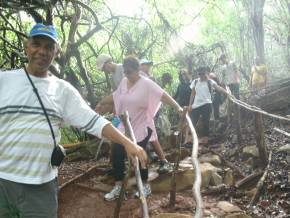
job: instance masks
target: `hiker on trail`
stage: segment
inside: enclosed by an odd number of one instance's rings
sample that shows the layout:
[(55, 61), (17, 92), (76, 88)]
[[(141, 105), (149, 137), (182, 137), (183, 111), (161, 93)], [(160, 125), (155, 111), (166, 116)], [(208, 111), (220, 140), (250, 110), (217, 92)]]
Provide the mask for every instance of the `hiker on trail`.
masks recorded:
[[(104, 98), (98, 105), (107, 104), (114, 104), (116, 114), (119, 116), (128, 111), (134, 134), (139, 145), (145, 150), (150, 137), (155, 127), (153, 119), (159, 107), (161, 102), (169, 105), (176, 109), (177, 113), (182, 113), (183, 109), (160, 87), (150, 79), (140, 75), (139, 73), (140, 67), (138, 59), (132, 56), (129, 56), (124, 59), (123, 64), (125, 77), (121, 82), (117, 90), (111, 95)], [(105, 200), (111, 201), (119, 197), (122, 181), (124, 177), (126, 152), (120, 144), (116, 143), (112, 147), (112, 152), (113, 156), (112, 160), (113, 164), (113, 173), (115, 180), (115, 185), (112, 190), (104, 196)], [(147, 181), (148, 179), (148, 169), (141, 169), (141, 175), (144, 185), (144, 193), (146, 197), (151, 194), (150, 186)], [(121, 121), (117, 128), (123, 132), (124, 132), (124, 126)], [(136, 195), (138, 195), (137, 191)]]
[(238, 69), (236, 65), (233, 61), (229, 61), (225, 54), (223, 54), (220, 56), (220, 60), (222, 65), (222, 74), (224, 78), (223, 83), (228, 86), (231, 91), (232, 94), (238, 99), (239, 99), (240, 85), (240, 74)]
[(209, 67), (204, 66), (198, 68), (197, 71), (199, 78), (192, 81), (191, 86), (192, 91), (189, 104), (189, 110), (193, 124), (196, 128), (196, 125), (199, 120), (200, 116), (202, 116), (203, 133), (203, 137), (200, 138), (200, 144), (207, 144), (209, 135), (209, 126), (211, 113), (212, 99), (212, 90), (214, 89), (219, 92), (221, 92), (227, 95), (227, 91), (221, 87), (214, 81), (210, 79), (208, 75), (210, 71)]
[(111, 77), (111, 83), (113, 90), (116, 90), (124, 76), (124, 70), (122, 64), (120, 64), (114, 63), (111, 57), (112, 56), (110, 56), (106, 54), (100, 54), (97, 58), (96, 63), (97, 61), (97, 69), (100, 71), (102, 71), (110, 75)]
[(181, 69), (179, 73), (179, 82), (180, 82), (177, 88), (176, 95), (175, 93), (174, 99), (178, 102), (181, 107), (188, 106), (192, 90), (191, 91), (190, 85), (192, 81), (192, 76), (187, 69)]
[(54, 59), (59, 53), (59, 46), (55, 27), (51, 25), (44, 25), (39, 23), (32, 28), (28, 38), (24, 46), (28, 61), (26, 68), (0, 72), (0, 123), (0, 217), (56, 218), (58, 205), (57, 194), (57, 167), (59, 158), (63, 153), (57, 144), (60, 139), (60, 126), (65, 125), (70, 125), (99, 137), (105, 137), (117, 143), (122, 144), (130, 156), (137, 156), (146, 166), (146, 154), (142, 148), (135, 144), (116, 129), (105, 119), (90, 108), (83, 99), (75, 88), (67, 82), (50, 74), (49, 69)]
[(255, 61), (255, 65), (252, 67), (251, 74), (250, 86), (253, 93), (253, 96), (260, 97), (264, 95), (265, 95), (267, 78), (267, 69), (266, 65), (262, 63), (261, 59), (258, 57), (256, 57)]
[[(220, 106), (223, 102), (223, 97), (222, 93), (217, 91), (218, 90), (213, 89), (212, 98), (213, 112), (215, 121), (220, 119)], [(217, 83), (217, 85), (222, 86), (219, 79), (216, 74), (212, 72), (212, 73), (209, 74), (209, 78)]]
[[(181, 69), (179, 73), (179, 82), (180, 82), (177, 88), (176, 93), (174, 96), (174, 99), (178, 102), (181, 107), (187, 107), (189, 104), (191, 93), (192, 91), (190, 87), (192, 80), (192, 74), (186, 69)], [(189, 128), (187, 124), (186, 123), (186, 127), (184, 130), (184, 142), (181, 142), (185, 145), (192, 147), (192, 142), (189, 141)]]
[(167, 89), (171, 86), (172, 82), (172, 76), (171, 74), (167, 72), (168, 73), (163, 73), (161, 77), (161, 85), (163, 89)]
[[(169, 172), (171, 168), (172, 168), (170, 164), (166, 159), (164, 152), (160, 143), (158, 139), (157, 131), (155, 126), (154, 124), (154, 128), (151, 130), (153, 131), (150, 140), (149, 140), (152, 146), (158, 157), (159, 161), (159, 167), (158, 171), (161, 175), (162, 174)], [(151, 68), (153, 65), (153, 61), (152, 61), (145, 59), (141, 59), (140, 62), (140, 75), (141, 75), (150, 79), (153, 81), (155, 81), (154, 77), (152, 77), (151, 72)], [(159, 117), (159, 113), (158, 112), (155, 116), (153, 121), (156, 123)], [(154, 152), (153, 152), (151, 153), (150, 154), (152, 159), (154, 159)]]
[(141, 59), (140, 62), (140, 75), (144, 76), (148, 78), (149, 78), (155, 82), (155, 78), (151, 75), (151, 68), (153, 65), (153, 61), (152, 61), (145, 59)]

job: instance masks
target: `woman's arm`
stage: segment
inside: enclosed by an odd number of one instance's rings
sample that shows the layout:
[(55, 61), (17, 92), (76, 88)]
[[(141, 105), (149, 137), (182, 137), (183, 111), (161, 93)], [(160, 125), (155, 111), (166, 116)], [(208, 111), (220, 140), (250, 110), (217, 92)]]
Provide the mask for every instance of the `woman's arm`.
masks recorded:
[(175, 109), (178, 113), (182, 113), (183, 110), (181, 106), (180, 108), (180, 106), (170, 95), (169, 96), (167, 92), (164, 92), (162, 96), (161, 97), (161, 102), (165, 104), (169, 105)]

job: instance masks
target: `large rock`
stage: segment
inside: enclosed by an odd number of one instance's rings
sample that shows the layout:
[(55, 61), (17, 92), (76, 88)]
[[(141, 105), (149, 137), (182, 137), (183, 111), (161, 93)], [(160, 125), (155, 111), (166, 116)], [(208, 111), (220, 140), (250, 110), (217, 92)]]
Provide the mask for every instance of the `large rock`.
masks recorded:
[(257, 101), (258, 105), (263, 109), (270, 112), (273, 111), (279, 110), (285, 108), (286, 108), (289, 106), (290, 98), (290, 94), (289, 96), (290, 90), (290, 80), (286, 80), (288, 81), (283, 81), (279, 82), (279, 85), (275, 86), (276, 87), (272, 90), (266, 92), (268, 93)]
[(233, 213), (235, 214), (230, 214), (224, 217), (227, 218), (251, 218), (251, 216), (249, 216), (243, 213)]
[(219, 203), (218, 201), (217, 207), (226, 212), (227, 213), (240, 212), (242, 211), (239, 207), (232, 204), (226, 201), (220, 201)]
[(163, 214), (158, 214), (158, 215), (151, 217), (154, 218), (192, 218), (192, 216), (190, 215), (185, 214), (173, 213), (161, 213)]
[[(194, 181), (195, 177), (193, 168), (191, 164), (189, 164), (189, 159), (187, 158), (186, 160), (181, 162), (179, 171), (177, 172), (176, 177), (176, 187), (177, 191), (180, 191), (192, 188)], [(151, 187), (153, 192), (169, 192), (171, 187), (171, 179), (172, 175), (173, 174), (169, 173), (167, 174), (159, 175), (159, 177), (158, 177), (151, 182)], [(202, 163), (200, 165), (202, 181), (201, 188), (205, 188), (209, 186), (212, 176), (214, 173), (221, 172), (221, 169), (218, 168), (214, 166), (209, 163)]]
[(207, 162), (213, 164), (211, 165), (220, 166), (221, 164), (221, 160), (219, 156), (214, 154), (208, 153), (206, 154), (205, 154), (200, 157), (199, 158), (200, 163), (204, 163)]
[(289, 153), (290, 155), (290, 144), (285, 144), (287, 145), (281, 146), (278, 150), (278, 152), (287, 153)]
[(224, 183), (229, 186), (233, 186), (234, 184), (234, 182), (233, 171), (230, 169), (226, 171), (224, 179)]
[(216, 186), (221, 185), (223, 181), (222, 177), (217, 173), (213, 173), (211, 178), (210, 183), (211, 185)]
[(243, 148), (243, 157), (246, 159), (250, 157), (257, 157), (255, 158), (259, 157), (259, 153), (258, 148), (254, 145), (252, 146), (247, 146)]

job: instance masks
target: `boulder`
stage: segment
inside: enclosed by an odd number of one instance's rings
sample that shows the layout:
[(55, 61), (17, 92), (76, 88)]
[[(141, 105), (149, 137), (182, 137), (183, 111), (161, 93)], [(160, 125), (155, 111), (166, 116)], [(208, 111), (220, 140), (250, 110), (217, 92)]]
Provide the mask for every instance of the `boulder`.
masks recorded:
[(226, 171), (224, 179), (224, 183), (229, 186), (233, 186), (234, 184), (234, 182), (233, 171), (230, 169)]
[(224, 217), (227, 218), (251, 218), (251, 216), (249, 216), (243, 213), (233, 213), (235, 214), (230, 214)]
[(226, 212), (227, 213), (240, 212), (242, 211), (239, 207), (232, 204), (226, 201), (220, 201), (219, 203), (218, 201), (217, 207)]
[(243, 148), (243, 156), (246, 160), (247, 159), (251, 157), (255, 157), (255, 158), (259, 157), (259, 152), (257, 146), (253, 145), (254, 146), (247, 146)]
[(278, 152), (287, 153), (289, 153), (290, 155), (290, 144), (285, 144), (287, 145), (281, 146), (278, 150)]
[[(186, 160), (181, 162), (180, 167), (176, 175), (176, 187), (177, 191), (180, 191), (188, 189), (192, 187), (194, 182), (195, 177), (193, 168), (191, 164), (188, 164), (189, 159), (187, 158)], [(164, 192), (169, 192), (171, 187), (171, 181), (172, 173), (168, 173), (168, 174), (159, 175), (158, 177), (151, 182), (151, 185), (152, 191), (157, 193)], [(214, 173), (221, 172), (221, 169), (218, 168), (214, 166), (209, 163), (202, 163), (200, 165), (202, 181), (201, 188), (205, 188), (209, 186), (212, 176)], [(186, 167), (183, 166), (185, 165)]]
[(210, 184), (214, 186), (217, 186), (222, 184), (222, 177), (217, 173), (213, 173), (211, 179), (210, 180)]
[(192, 217), (191, 215), (176, 213), (161, 213), (163, 214), (158, 214), (158, 215), (151, 217), (154, 218), (192, 218)]
[(219, 156), (214, 154), (208, 153), (206, 154), (205, 154), (200, 157), (199, 158), (200, 163), (204, 163), (206, 162), (210, 163), (215, 166), (220, 166), (222, 161), (221, 160)]

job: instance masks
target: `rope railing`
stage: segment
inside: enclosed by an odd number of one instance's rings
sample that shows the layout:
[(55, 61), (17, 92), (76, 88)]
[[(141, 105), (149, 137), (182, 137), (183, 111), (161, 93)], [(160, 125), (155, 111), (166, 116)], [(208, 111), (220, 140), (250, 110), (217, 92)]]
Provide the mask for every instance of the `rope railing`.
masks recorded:
[[(147, 203), (144, 193), (143, 189), (143, 185), (139, 168), (139, 161), (137, 157), (133, 160), (135, 163), (135, 175), (138, 189), (139, 193), (139, 197), (141, 202), (142, 208), (142, 217), (145, 218), (149, 218), (148, 206)], [(124, 115), (121, 116), (122, 121), (125, 127), (127, 133), (129, 137), (135, 144), (137, 143), (131, 124), (129, 120), (129, 115), (127, 110)], [(124, 193), (125, 186), (127, 185), (124, 185), (124, 187), (122, 186), (123, 191)], [(123, 184), (127, 184), (127, 181), (124, 181)], [(131, 164), (130, 164), (129, 165), (129, 170), (130, 172), (130, 168)], [(119, 206), (121, 206), (121, 202), (120, 201)], [(121, 200), (122, 202), (122, 198), (120, 198)], [(130, 162), (130, 160), (129, 159), (129, 164)], [(114, 216), (117, 217), (119, 216)]]
[(192, 189), (193, 195), (196, 203), (195, 214), (194, 218), (202, 218), (203, 216), (203, 203), (200, 191), (201, 185), (201, 171), (199, 166), (198, 155), (198, 138), (194, 127), (190, 118), (188, 114), (186, 114), (186, 120), (188, 124), (190, 131), (192, 135), (193, 141), (192, 140), (193, 145), (192, 150), (192, 154), (191, 158), (192, 160), (192, 164), (194, 168), (195, 176), (195, 180)]
[[(290, 122), (290, 119), (285, 117), (269, 113), (256, 106), (253, 106), (246, 103), (240, 100), (239, 100), (232, 96), (230, 96), (229, 99), (232, 102), (237, 105), (242, 107), (250, 111), (262, 114), (267, 116), (270, 117), (281, 120), (285, 121)], [(227, 91), (230, 92), (229, 88), (227, 86)]]

